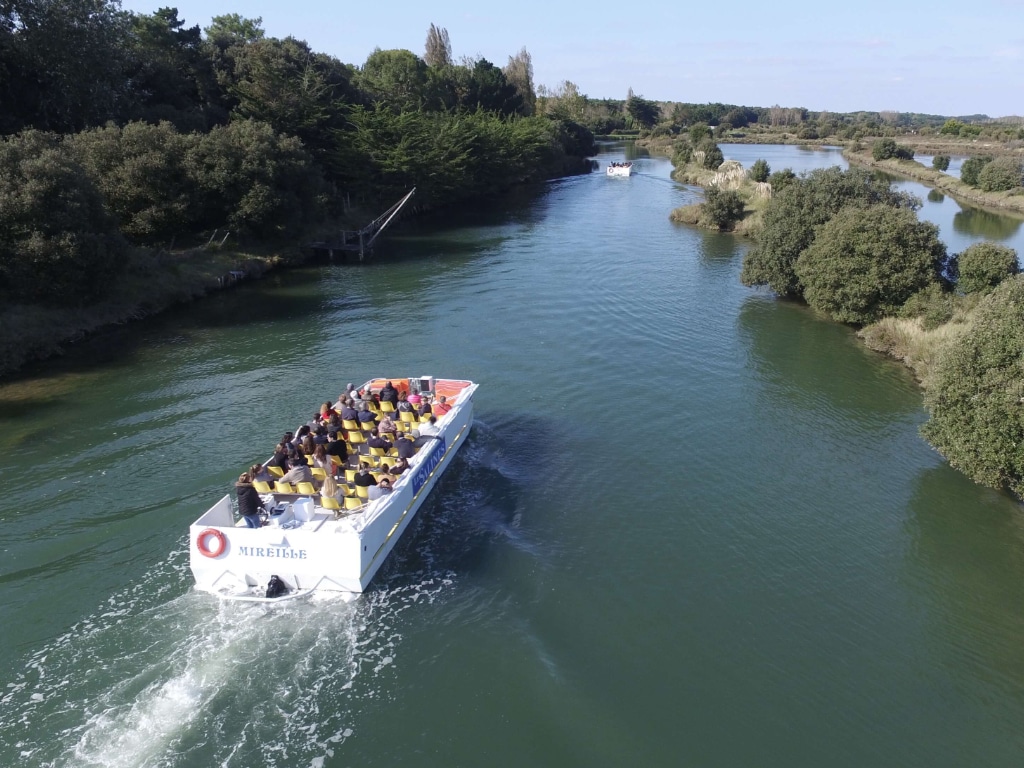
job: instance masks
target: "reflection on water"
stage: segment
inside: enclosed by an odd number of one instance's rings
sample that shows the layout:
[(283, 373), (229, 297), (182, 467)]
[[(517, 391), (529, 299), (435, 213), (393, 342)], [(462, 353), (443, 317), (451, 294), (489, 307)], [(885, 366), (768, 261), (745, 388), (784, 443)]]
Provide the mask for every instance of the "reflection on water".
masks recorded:
[(941, 203), (946, 199), (943, 193), (936, 189), (931, 189), (928, 193), (926, 199), (930, 202), (937, 203)]
[(1004, 241), (1016, 236), (1020, 230), (1021, 220), (1005, 215), (992, 212), (978, 208), (964, 208), (954, 215), (952, 223), (954, 230), (962, 234), (992, 240)]

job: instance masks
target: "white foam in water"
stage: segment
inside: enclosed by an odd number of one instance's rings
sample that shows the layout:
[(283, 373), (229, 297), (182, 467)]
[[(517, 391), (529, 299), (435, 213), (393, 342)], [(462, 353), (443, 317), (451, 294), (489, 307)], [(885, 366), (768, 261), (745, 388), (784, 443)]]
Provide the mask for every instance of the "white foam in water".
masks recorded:
[(241, 765), (323, 765), (351, 735), (363, 701), (390, 698), (399, 659), (401, 615), (421, 602), (432, 602), (451, 585), (450, 579), (429, 578), (391, 590), (378, 589), (363, 596), (317, 595), (313, 600), (270, 606), (221, 602), (210, 595), (180, 589), (191, 580), (184, 549), (173, 554), (142, 581), (108, 600), (97, 612), (33, 655), (15, 681), (0, 691), (0, 764), (115, 768), (180, 764)]

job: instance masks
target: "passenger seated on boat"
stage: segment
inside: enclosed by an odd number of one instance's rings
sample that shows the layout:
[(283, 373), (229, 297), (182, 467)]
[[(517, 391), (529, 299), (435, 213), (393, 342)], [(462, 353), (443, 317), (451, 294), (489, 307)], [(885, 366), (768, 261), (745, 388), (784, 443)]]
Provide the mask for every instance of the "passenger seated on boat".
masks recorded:
[(265, 468), (274, 467), (278, 467), (282, 469), (286, 469), (289, 453), (286, 446), (291, 443), (280, 443), (275, 447), (274, 454), (263, 466)]
[(395, 448), (397, 453), (400, 458), (409, 459), (415, 455), (416, 448), (415, 443), (404, 435), (400, 435), (395, 444)]
[(310, 425), (306, 424), (299, 427), (294, 437), (291, 441), (293, 445), (297, 446), (301, 445), (304, 438), (311, 433)]
[(320, 493), (322, 497), (332, 498), (339, 502), (344, 496), (343, 490), (332, 476), (328, 474), (323, 483), (320, 489)]
[(358, 487), (367, 487), (374, 486), (378, 483), (376, 479), (370, 472), (370, 465), (366, 462), (361, 462), (354, 478), (353, 484)]
[(315, 479), (309, 466), (303, 454), (298, 454), (289, 461), (290, 468), (279, 481), (280, 482), (295, 484), (299, 482), (312, 482), (315, 487), (319, 485)]
[(310, 456), (314, 453), (316, 445), (312, 435), (308, 434), (304, 437), (300, 447), (305, 456)]
[(377, 427), (377, 432), (381, 435), (390, 435), (393, 441), (397, 432), (397, 426), (388, 413), (384, 413)]
[(379, 394), (379, 398), (381, 402), (390, 402), (393, 406), (397, 404), (399, 397), (398, 390), (393, 385), (392, 381), (387, 381), (385, 385), (381, 390)]
[(325, 445), (328, 441), (328, 427), (324, 424), (317, 427), (313, 434), (312, 441), (314, 446)]
[(372, 430), (371, 435), (367, 441), (368, 447), (381, 449), (388, 452), (393, 446), (391, 442), (379, 434), (379, 430), (376, 428)]
[(376, 476), (379, 484), (383, 479), (388, 479), (392, 486), (397, 482), (398, 477), (393, 473), (389, 464), (385, 462), (382, 462), (378, 473)]
[(375, 425), (376, 421), (375, 415), (364, 401), (357, 404), (358, 418), (358, 422), (362, 425), (371, 424), (371, 423)]
[(313, 467), (319, 468), (324, 470), (329, 474), (333, 473), (334, 465), (332, 460), (329, 454), (327, 454), (325, 445), (317, 445), (313, 453)]
[(398, 402), (396, 406), (396, 411), (400, 413), (405, 412), (416, 413), (416, 408), (409, 400), (405, 392), (400, 392), (398, 396)]
[(397, 476), (408, 470), (409, 466), (408, 458), (399, 457), (390, 468), (390, 474), (393, 476)]
[(437, 426), (437, 417), (432, 415), (431, 415), (427, 422), (421, 422), (418, 426), (417, 431), (420, 437), (431, 437), (438, 436), (441, 430)]
[(330, 436), (338, 433), (342, 430), (341, 419), (339, 415), (336, 413), (331, 416), (326, 426), (325, 433), (330, 439)]
[(251, 474), (247, 472), (240, 475), (235, 487), (238, 504), (239, 515), (245, 520), (247, 527), (254, 528), (261, 527), (260, 511), (265, 511), (264, 504), (258, 493), (252, 484), (253, 479)]
[(372, 501), (391, 493), (392, 489), (391, 482), (388, 478), (379, 478), (377, 484), (368, 488), (368, 498)]
[(423, 398), (417, 410), (417, 414), (421, 417), (428, 415), (433, 413), (432, 407), (429, 401), (425, 398)]
[(275, 480), (275, 476), (267, 469), (265, 465), (255, 464), (250, 467), (249, 472), (252, 482), (262, 482), (271, 483)]
[(340, 416), (343, 421), (358, 421), (358, 412), (355, 407), (353, 401), (350, 399), (346, 399), (345, 403), (341, 409)]
[(448, 404), (446, 396), (441, 395), (433, 405), (432, 410), (433, 413), (440, 418), (447, 414), (451, 409), (451, 405)]
[(348, 456), (347, 445), (341, 433), (338, 432), (330, 436), (330, 441), (325, 447), (325, 451), (328, 456), (336, 456), (343, 465)]
[(328, 402), (324, 402), (320, 407), (319, 420), (322, 423), (327, 421), (335, 412), (332, 403)]

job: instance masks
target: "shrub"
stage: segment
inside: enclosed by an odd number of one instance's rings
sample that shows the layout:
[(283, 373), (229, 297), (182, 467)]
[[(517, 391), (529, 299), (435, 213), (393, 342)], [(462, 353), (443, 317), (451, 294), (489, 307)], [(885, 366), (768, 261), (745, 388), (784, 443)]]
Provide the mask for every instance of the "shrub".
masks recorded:
[(116, 222), (106, 211), (101, 194), (69, 149), (55, 135), (29, 131), (0, 141), (0, 254), (0, 291), (7, 299), (28, 303), (84, 305), (101, 298), (126, 258), (126, 246), (116, 227)]
[(712, 170), (716, 170), (724, 161), (724, 156), (717, 144), (712, 139), (705, 139), (697, 146), (697, 150), (705, 152), (703, 163), (704, 168)]
[(802, 288), (793, 268), (797, 258), (814, 241), (816, 228), (826, 223), (846, 204), (857, 202), (865, 205), (875, 203), (911, 208), (917, 205), (916, 198), (892, 191), (887, 181), (877, 178), (867, 171), (856, 168), (844, 171), (837, 167), (816, 169), (802, 178), (795, 178), (777, 188), (773, 185), (774, 195), (765, 208), (762, 229), (756, 246), (745, 254), (741, 279), (745, 285), (766, 285), (782, 296), (801, 297)]
[(692, 161), (694, 149), (692, 145), (686, 138), (681, 136), (674, 142), (674, 153), (672, 159), (673, 165), (677, 167), (683, 167)]
[(769, 164), (763, 159), (759, 159), (754, 162), (750, 169), (750, 178), (756, 182), (768, 182), (771, 171)]
[(705, 123), (696, 123), (690, 127), (689, 132), (690, 141), (695, 146), (699, 145), (704, 140), (711, 137), (712, 133), (710, 127)]
[(772, 173), (769, 177), (767, 181), (771, 184), (773, 193), (777, 193), (798, 178), (791, 168), (786, 168)]
[(978, 156), (980, 157), (969, 157), (963, 164), (961, 168), (961, 180), (965, 183), (973, 187), (979, 186), (979, 176), (981, 171), (986, 165), (992, 161), (991, 157)]
[(978, 305), (968, 331), (944, 346), (935, 362), (930, 385), (925, 394), (925, 404), (931, 418), (922, 428), (922, 434), (951, 464), (977, 482), (996, 488), (1008, 488), (1019, 497), (1024, 496), (1024, 337), (1024, 274), (1005, 281)]
[(972, 245), (957, 257), (956, 263), (959, 273), (958, 289), (965, 293), (986, 292), (991, 290), (1008, 277), (1020, 272), (1016, 251), (1008, 247), (988, 242), (980, 242)]
[(1022, 186), (1022, 170), (1021, 161), (1013, 157), (999, 157), (984, 166), (978, 174), (978, 186), (984, 191), (1006, 191)]
[(709, 187), (706, 192), (706, 199), (702, 206), (702, 218), (709, 225), (714, 226), (721, 230), (730, 230), (734, 224), (742, 218), (744, 211), (744, 202), (737, 192), (730, 190), (722, 190), (716, 187)]
[(913, 159), (914, 155), (913, 151), (907, 148), (899, 146), (892, 138), (884, 138), (875, 141), (872, 147), (872, 157), (877, 161), (888, 159), (903, 159), (908, 160)]
[(795, 264), (795, 272), (803, 288), (804, 299), (813, 307), (828, 313), (832, 318), (841, 322), (863, 324), (896, 314), (911, 296), (939, 279), (939, 274), (945, 259), (945, 248), (938, 238), (938, 228), (933, 224), (918, 220), (914, 211), (882, 204), (868, 206), (848, 205), (820, 229), (812, 244), (802, 252)]
[(950, 157), (947, 155), (937, 155), (933, 157), (932, 164), (933, 168), (944, 173), (948, 169), (950, 162)]
[(951, 320), (955, 310), (955, 295), (946, 289), (945, 285), (937, 282), (930, 284), (910, 297), (900, 310), (899, 316), (903, 318), (920, 318), (923, 329), (928, 330), (935, 329)]

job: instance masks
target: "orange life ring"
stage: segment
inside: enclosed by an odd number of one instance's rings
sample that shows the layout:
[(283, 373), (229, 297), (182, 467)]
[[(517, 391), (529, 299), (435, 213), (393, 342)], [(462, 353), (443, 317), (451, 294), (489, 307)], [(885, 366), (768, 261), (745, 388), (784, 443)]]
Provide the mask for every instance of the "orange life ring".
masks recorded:
[[(223, 554), (226, 548), (227, 541), (225, 535), (220, 531), (212, 528), (208, 528), (198, 534), (196, 544), (199, 551), (202, 555), (211, 558), (216, 558)], [(208, 536), (213, 536), (217, 543), (214, 549), (208, 548), (206, 544), (206, 540)]]

